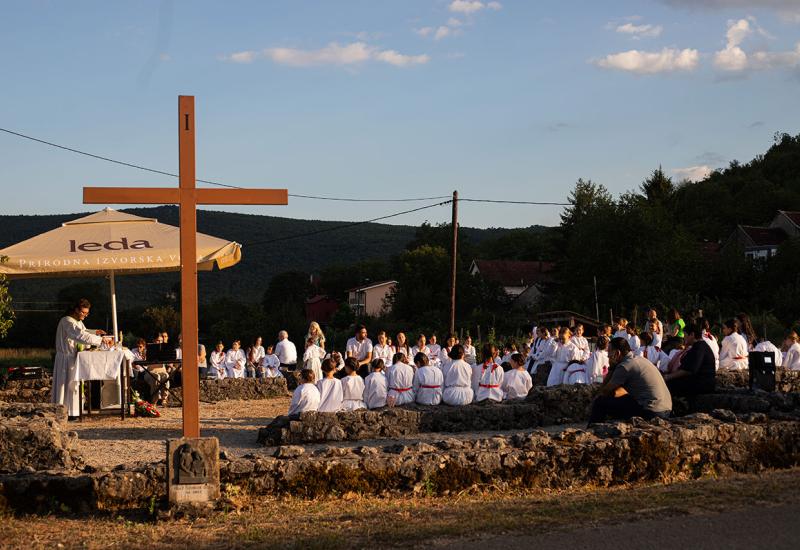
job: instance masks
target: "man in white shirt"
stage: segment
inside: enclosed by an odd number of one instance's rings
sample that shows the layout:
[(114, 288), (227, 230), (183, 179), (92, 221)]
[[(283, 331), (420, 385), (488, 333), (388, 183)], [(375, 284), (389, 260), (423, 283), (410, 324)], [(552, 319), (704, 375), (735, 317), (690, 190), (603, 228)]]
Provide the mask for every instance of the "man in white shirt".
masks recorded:
[(348, 340), (346, 346), (346, 357), (350, 357), (355, 358), (358, 362), (360, 370), (364, 366), (367, 370), (372, 359), (373, 345), (371, 341), (367, 336), (367, 328), (363, 325), (358, 325), (356, 328), (355, 336)]
[(280, 363), (280, 368), (285, 368), (291, 371), (295, 370), (297, 363), (297, 352), (296, 347), (292, 342), (288, 340), (288, 334), (285, 330), (280, 331), (278, 336), (279, 340), (275, 347), (274, 351)]

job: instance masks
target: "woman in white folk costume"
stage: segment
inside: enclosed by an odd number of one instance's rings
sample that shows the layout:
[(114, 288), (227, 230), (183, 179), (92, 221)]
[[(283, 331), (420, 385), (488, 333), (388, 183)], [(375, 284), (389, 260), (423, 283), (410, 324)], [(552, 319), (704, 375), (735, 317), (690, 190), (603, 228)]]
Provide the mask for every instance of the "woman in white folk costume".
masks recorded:
[(386, 376), (384, 372), (385, 368), (385, 362), (381, 359), (374, 359), (371, 365), (371, 372), (364, 381), (364, 401), (368, 409), (375, 409), (385, 407), (387, 403), (387, 398), (388, 388)]
[(463, 360), (469, 364), (474, 365), (477, 361), (476, 349), (472, 344), (472, 337), (468, 335), (465, 339), (463, 347), (464, 352), (464, 356)]
[(414, 375), (413, 384), (416, 403), (423, 405), (436, 405), (441, 404), (444, 379), (442, 371), (437, 367), (431, 366), (427, 356), (419, 352), (414, 358), (417, 369)]
[(315, 379), (313, 371), (309, 369), (303, 369), (300, 374), (301, 384), (295, 389), (289, 409), (288, 414), (289, 416), (302, 414), (302, 412), (317, 411), (320, 403), (320, 394), (315, 385)]
[(239, 340), (234, 340), (231, 349), (226, 353), (225, 362), (227, 377), (232, 378), (244, 378), (245, 376), (246, 357), (244, 352), (240, 347), (241, 344)]
[(791, 331), (786, 339), (787, 349), (785, 357), (782, 363), (784, 367), (790, 370), (796, 371), (800, 370), (800, 344), (797, 332)]
[(710, 346), (715, 358), (715, 366), (717, 370), (719, 368), (720, 344), (716, 337), (711, 332), (710, 322), (704, 318), (699, 318), (697, 322), (702, 328), (702, 339)]
[(648, 320), (646, 324), (646, 332), (650, 333), (652, 337), (652, 341), (651, 345), (660, 349), (662, 347), (663, 337), (663, 324), (658, 318), (656, 309), (652, 308), (648, 311)]
[(414, 369), (408, 364), (403, 361), (408, 360), (407, 356), (397, 352), (393, 358), (394, 363), (390, 368), (390, 372), (387, 377), (388, 386), (387, 403), (390, 406), (399, 406), (414, 402), (415, 396), (413, 387)]
[(546, 363), (550, 363), (554, 360), (555, 354), (558, 348), (558, 342), (556, 338), (551, 336), (548, 328), (543, 326), (539, 328), (540, 340), (539, 344), (533, 356), (533, 364), (530, 370), (530, 374), (534, 375), (540, 366)]
[(377, 336), (378, 343), (373, 346), (372, 360), (381, 359), (385, 365), (390, 363), (395, 352), (393, 351), (392, 346), (388, 344), (385, 331), (380, 331)]
[(565, 383), (567, 368), (571, 362), (580, 360), (580, 351), (576, 345), (571, 341), (572, 334), (570, 328), (563, 327), (559, 335), (559, 339), (555, 353), (551, 362), (552, 366), (547, 381), (547, 386), (553, 386)]
[(532, 379), (529, 373), (525, 369), (525, 360), (522, 354), (517, 353), (511, 356), (510, 361), (513, 368), (504, 374), (502, 385), (503, 395), (505, 400), (521, 399), (525, 398), (532, 387)]
[(605, 336), (598, 336), (596, 347), (586, 364), (586, 368), (590, 383), (602, 383), (609, 369), (608, 348), (609, 339)]
[(51, 403), (66, 405), (68, 417), (74, 418), (80, 416), (79, 395), (79, 382), (75, 382), (78, 345), (100, 346), (103, 342), (104, 331), (99, 329), (89, 330), (84, 326), (83, 321), (89, 314), (91, 306), (90, 301), (81, 298), (59, 322), (57, 329), (55, 345), (56, 351), (53, 374), (51, 397)]
[(355, 358), (351, 357), (345, 360), (345, 367), (346, 376), (341, 379), (342, 390), (343, 394), (342, 410), (352, 410), (365, 409), (364, 396), (365, 385), (364, 380), (358, 373), (359, 369), (358, 361)]
[(325, 349), (325, 343), (326, 341), (325, 336), (320, 326), (316, 321), (312, 321), (309, 326), (305, 341), (312, 340), (314, 344), (318, 346), (323, 349)]
[(502, 367), (496, 363), (497, 353), (497, 349), (494, 345), (486, 344), (483, 348), (483, 363), (473, 368), (473, 386), (475, 388), (475, 401), (480, 402), (488, 399), (493, 401), (500, 402), (503, 400), (503, 394), (502, 385), (504, 377), (504, 371)]
[(223, 341), (219, 341), (216, 345), (215, 349), (211, 352), (210, 357), (209, 377), (213, 379), (223, 379), (227, 377), (227, 371), (225, 363), (226, 354), (225, 354)]
[(720, 352), (720, 369), (729, 370), (740, 370), (748, 368), (748, 345), (746, 340), (739, 332), (739, 321), (736, 319), (729, 319), (723, 323), (723, 333), (725, 336), (723, 339)]
[(423, 353), (430, 358), (431, 352), (424, 334), (419, 334), (416, 345), (411, 348), (411, 352), (408, 358), (412, 362), (417, 353)]
[(430, 341), (428, 342), (429, 354), (428, 356), (430, 365), (438, 365), (440, 359), (439, 356), (442, 348), (438, 343), (438, 339), (436, 334), (431, 334)]
[(309, 338), (306, 342), (306, 346), (303, 358), (303, 362), (304, 368), (310, 369), (314, 372), (316, 379), (322, 378), (321, 362), (325, 355), (324, 349), (314, 343), (313, 339)]
[(641, 344), (638, 328), (632, 324), (628, 324), (626, 328), (628, 344), (634, 354), (638, 351)]
[(259, 336), (254, 339), (252, 344), (248, 350), (247, 353), (246, 376), (254, 378), (258, 376), (258, 368), (266, 353), (262, 344), (262, 337)]
[(336, 364), (332, 359), (328, 358), (322, 362), (321, 369), (323, 373), (323, 377), (315, 383), (320, 395), (320, 402), (317, 410), (320, 412), (336, 412), (342, 409), (343, 401), (343, 389), (342, 382), (338, 379), (334, 377), (336, 370)]
[[(396, 336), (394, 345), (393, 346), (394, 353), (401, 353), (408, 357), (414, 357), (411, 353), (411, 349), (408, 343), (406, 336), (403, 332), (399, 332)], [(389, 363), (385, 362), (386, 366), (387, 365), (394, 362), (392, 359)]]
[(580, 351), (581, 355), (581, 361), (585, 361), (588, 360), (591, 354), (591, 351), (589, 343), (587, 339), (584, 335), (585, 330), (582, 324), (578, 323), (575, 327), (575, 333), (572, 340), (577, 347)]
[(474, 396), (474, 392), (472, 388), (472, 367), (464, 359), (464, 348), (461, 344), (456, 344), (451, 351), (451, 356), (453, 360), (444, 381), (443, 400), (446, 404), (454, 406), (465, 405), (473, 402)]
[(280, 362), (277, 356), (273, 352), (273, 346), (268, 345), (265, 351), (265, 355), (262, 359), (259, 366), (260, 376), (267, 378), (274, 378), (283, 377), (283, 374), (279, 371)]
[(613, 338), (620, 337), (627, 339), (628, 338), (627, 327), (628, 321), (624, 318), (620, 317), (615, 320), (614, 327), (614, 331)]
[(458, 341), (454, 334), (449, 334), (444, 346), (441, 349), (439, 353), (439, 367), (442, 371), (443, 376), (446, 376), (453, 358), (450, 357), (450, 352), (452, 348)]

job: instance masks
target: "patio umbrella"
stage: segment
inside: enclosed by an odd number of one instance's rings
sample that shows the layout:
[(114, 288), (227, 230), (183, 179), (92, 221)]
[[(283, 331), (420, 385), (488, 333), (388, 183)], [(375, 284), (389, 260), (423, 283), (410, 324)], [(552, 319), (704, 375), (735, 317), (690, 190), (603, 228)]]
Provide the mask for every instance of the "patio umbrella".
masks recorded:
[[(145, 218), (106, 208), (99, 212), (64, 223), (60, 227), (0, 250), (0, 256), (8, 256), (8, 261), (0, 264), (0, 272), (11, 278), (43, 277), (109, 276), (111, 303), (114, 335), (118, 338), (115, 275), (142, 274), (180, 270), (179, 228), (158, 222), (155, 218)], [(222, 269), (235, 265), (241, 258), (241, 244), (197, 233), (197, 270), (209, 271), (216, 267)]]

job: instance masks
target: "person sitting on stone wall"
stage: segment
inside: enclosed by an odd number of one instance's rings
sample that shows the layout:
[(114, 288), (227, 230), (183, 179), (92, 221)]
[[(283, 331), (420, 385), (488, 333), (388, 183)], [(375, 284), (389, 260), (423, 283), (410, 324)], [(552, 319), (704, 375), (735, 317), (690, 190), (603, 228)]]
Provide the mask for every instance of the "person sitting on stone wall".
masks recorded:
[(452, 360), (450, 367), (447, 374), (444, 379), (444, 383), (443, 400), (446, 404), (455, 406), (468, 404), (473, 402), (474, 396), (474, 392), (472, 388), (472, 367), (464, 360), (465, 354), (465, 348), (460, 344), (455, 344), (452, 349), (450, 356)]
[(301, 384), (295, 389), (289, 409), (288, 416), (298, 415), (303, 412), (312, 411), (317, 411), (320, 403), (320, 394), (315, 385), (315, 379), (313, 371), (309, 369), (303, 369), (300, 373)]
[(626, 338), (616, 337), (609, 342), (608, 355), (610, 370), (599, 390), (599, 394), (592, 403), (588, 425), (604, 421), (608, 418), (627, 420), (635, 416), (650, 419), (656, 417), (667, 418), (671, 415), (672, 403), (671, 395), (661, 374), (654, 365), (642, 357), (635, 357)]
[(695, 325), (684, 329), (684, 341), (686, 349), (680, 360), (680, 364), (677, 370), (664, 374), (664, 379), (670, 392), (673, 397), (683, 396), (692, 397), (702, 393), (713, 393), (715, 389), (716, 362), (713, 350), (703, 338), (703, 328)]

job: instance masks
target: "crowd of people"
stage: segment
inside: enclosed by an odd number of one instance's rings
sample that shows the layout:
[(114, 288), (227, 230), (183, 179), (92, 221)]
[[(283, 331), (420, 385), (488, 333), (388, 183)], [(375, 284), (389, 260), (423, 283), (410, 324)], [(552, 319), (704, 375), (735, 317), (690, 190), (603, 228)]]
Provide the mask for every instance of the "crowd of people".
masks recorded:
[[(715, 336), (708, 319), (694, 315), (686, 322), (676, 310), (670, 310), (664, 323), (655, 309), (650, 309), (642, 329), (620, 317), (611, 325), (600, 325), (591, 343), (580, 323), (573, 326), (537, 326), (522, 343), (508, 342), (501, 350), (487, 342), (478, 355), (469, 335), (461, 343), (456, 334), (449, 334), (441, 345), (435, 335), (418, 334), (413, 343), (401, 331), (392, 338), (381, 330), (373, 343), (365, 326), (359, 325), (342, 351), (330, 349), (319, 323), (312, 322), (304, 338), (304, 348), (301, 354), (286, 331), (279, 331), (277, 343), (264, 345), (262, 337), (257, 337), (245, 349), (237, 339), (228, 348), (219, 341), (209, 355), (201, 343), (196, 360), (203, 379), (284, 377), (287, 372), (298, 371), (301, 382), (295, 392), (289, 410), (290, 415), (316, 410), (326, 412), (399, 406), (412, 403), (427, 405), (461, 405), (488, 400), (495, 401), (525, 398), (536, 380), (545, 385), (600, 384), (599, 394), (593, 405), (592, 422), (605, 417), (660, 416), (671, 411), (671, 397), (714, 392), (716, 371), (748, 369), (749, 355), (757, 351), (770, 356), (773, 365), (800, 371), (800, 339), (795, 331), (789, 332), (781, 349), (757, 335), (747, 315), (741, 314), (722, 323), (720, 337)], [(180, 383), (180, 369), (169, 364), (146, 362), (147, 341), (140, 339), (134, 352), (134, 376), (149, 389), (151, 401), (166, 403), (170, 383)], [(62, 320), (58, 341), (84, 341), (92, 343), (100, 337), (85, 330), (80, 321), (88, 312), (87, 301)], [(170, 335), (159, 330), (152, 342), (167, 344)], [(180, 334), (177, 349), (180, 358)]]

